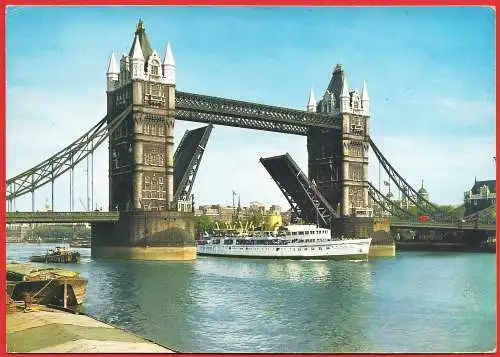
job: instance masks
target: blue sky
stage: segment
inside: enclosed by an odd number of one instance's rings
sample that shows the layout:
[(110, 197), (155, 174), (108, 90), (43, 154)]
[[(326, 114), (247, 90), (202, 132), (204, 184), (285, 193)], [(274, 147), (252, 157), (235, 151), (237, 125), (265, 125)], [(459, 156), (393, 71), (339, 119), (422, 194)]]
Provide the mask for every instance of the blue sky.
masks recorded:
[[(323, 94), (336, 63), (344, 64), (350, 88), (360, 88), (366, 79), (371, 101), (371, 137), (398, 172), (417, 188), (423, 180), (432, 200), (440, 204), (459, 204), (463, 199), (463, 193), (477, 179), (495, 178), (495, 142), (494, 11), (488, 8), (471, 7), (423, 8), (368, 7), (364, 8), (320, 7), (312, 8), (230, 7), (10, 7), (7, 12), (6, 44), (7, 76), (7, 178), (35, 165), (66, 146), (104, 117), (106, 110), (105, 75), (108, 58), (113, 49), (118, 55), (129, 50), (138, 18), (143, 18), (152, 47), (163, 57), (166, 42), (170, 40), (177, 65), (177, 86), (179, 90), (301, 109), (305, 108), (310, 86), (314, 87), (317, 98)], [(241, 194), (242, 205), (256, 200), (268, 205), (277, 203), (288, 209), (286, 200), (260, 163), (258, 158), (287, 152), (307, 171), (306, 137), (216, 126), (213, 131), (193, 189), (197, 204), (219, 203), (231, 204), (233, 189)], [(108, 202), (106, 143), (95, 153), (94, 202), (106, 209)], [(55, 181), (55, 210), (69, 209), (69, 175)], [(86, 200), (85, 165), (76, 168), (75, 209), (83, 209), (79, 199)], [(177, 121), (175, 131), (177, 145), (185, 130), (202, 125)], [(36, 192), (36, 208), (40, 209), (51, 194), (49, 186)], [(369, 171), (370, 180), (378, 186), (378, 164), (372, 154)], [(16, 200), (17, 210), (31, 209), (30, 195)]]

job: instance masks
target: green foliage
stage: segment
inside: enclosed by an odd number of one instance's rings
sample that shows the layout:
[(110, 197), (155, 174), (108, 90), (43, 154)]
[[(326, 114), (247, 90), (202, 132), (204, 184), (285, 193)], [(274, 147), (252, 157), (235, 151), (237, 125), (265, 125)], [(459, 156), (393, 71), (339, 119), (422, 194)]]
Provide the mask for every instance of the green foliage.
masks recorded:
[(418, 207), (414, 206), (410, 206), (408, 209), (408, 211), (413, 215), (411, 216), (415, 216), (415, 217), (426, 213)]
[(253, 223), (254, 227), (259, 227), (263, 226), (264, 222), (264, 218), (261, 212), (259, 211), (253, 211), (250, 215), (248, 221), (252, 223)]
[(91, 229), (86, 227), (82, 225), (71, 225), (57, 224), (55, 225), (37, 225), (28, 233), (28, 237), (39, 239), (37, 238), (40, 237), (44, 241), (48, 242), (65, 240), (70, 241), (75, 237), (82, 238), (91, 238)]
[(205, 215), (201, 215), (196, 217), (195, 218), (195, 227), (197, 234), (202, 234), (205, 232), (212, 232), (212, 231), (214, 227), (214, 223), (211, 218), (211, 217)]

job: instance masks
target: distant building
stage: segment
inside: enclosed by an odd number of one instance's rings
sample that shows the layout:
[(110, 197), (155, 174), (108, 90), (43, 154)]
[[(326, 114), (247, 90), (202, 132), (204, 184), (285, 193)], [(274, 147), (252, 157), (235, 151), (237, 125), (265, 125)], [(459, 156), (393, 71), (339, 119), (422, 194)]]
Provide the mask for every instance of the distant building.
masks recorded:
[(281, 214), (282, 208), (278, 205), (272, 205), (269, 210), (269, 213), (279, 215)]
[[(402, 208), (407, 210), (411, 207), (415, 207), (415, 205), (410, 199), (409, 201), (408, 197), (404, 194), (403, 193), (400, 201), (393, 200), (393, 202), (397, 204)], [(419, 196), (417, 200), (417, 203), (423, 203), (423, 202), (422, 198), (429, 202), (429, 195), (428, 191), (424, 188), (423, 180), (422, 179), (421, 188), (416, 192), (420, 195)]]
[(232, 221), (244, 221), (249, 219), (256, 214), (261, 214), (263, 218), (271, 216), (287, 216), (287, 212), (282, 213), (282, 208), (278, 205), (271, 205), (268, 211), (265, 206), (260, 203), (255, 201), (250, 203), (248, 207), (242, 206), (238, 199), (238, 207), (228, 206), (224, 206), (219, 204), (209, 205), (201, 205), (194, 211), (196, 216), (205, 215), (212, 218), (213, 221), (231, 222)]
[(491, 180), (479, 181), (475, 180), (475, 182), (472, 188), (464, 193), (464, 202), (465, 210), (464, 215), (466, 216), (481, 210), (488, 207), (496, 202), (496, 180)]
[(426, 200), (427, 201), (429, 201), (429, 195), (427, 191), (424, 187), (423, 183), (423, 179), (422, 181), (421, 188), (418, 190), (418, 194), (422, 197), (420, 198), (419, 196), (419, 203), (422, 202), (422, 198)]

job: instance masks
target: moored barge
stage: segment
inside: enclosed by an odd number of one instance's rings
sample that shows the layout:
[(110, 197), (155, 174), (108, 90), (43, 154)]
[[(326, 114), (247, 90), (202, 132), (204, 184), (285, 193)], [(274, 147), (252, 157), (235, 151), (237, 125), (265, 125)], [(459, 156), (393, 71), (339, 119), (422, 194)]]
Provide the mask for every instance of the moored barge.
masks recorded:
[(7, 265), (7, 295), (16, 301), (24, 301), (28, 298), (31, 303), (46, 305), (51, 304), (71, 308), (82, 304), (85, 296), (87, 284), (87, 280), (81, 277), (79, 273), (56, 268), (42, 268), (27, 264), (11, 263)]

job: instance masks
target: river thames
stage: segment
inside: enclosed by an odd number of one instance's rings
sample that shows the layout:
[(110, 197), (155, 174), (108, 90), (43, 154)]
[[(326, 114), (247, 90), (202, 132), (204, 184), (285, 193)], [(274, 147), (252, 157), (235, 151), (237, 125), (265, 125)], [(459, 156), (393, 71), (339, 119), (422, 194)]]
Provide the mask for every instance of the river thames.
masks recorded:
[[(484, 352), (495, 350), (496, 324), (495, 253), (463, 253), (401, 252), (394, 258), (371, 260), (367, 262), (333, 261), (301, 261), (200, 257), (194, 262), (152, 262), (96, 260), (90, 258), (90, 249), (79, 249), (82, 255), (81, 264), (66, 264), (59, 267), (80, 272), (88, 281), (88, 289), (83, 308), (86, 313), (98, 319), (131, 331), (180, 352)], [(42, 252), (55, 245), (7, 244), (7, 261), (25, 262), (30, 255)]]

